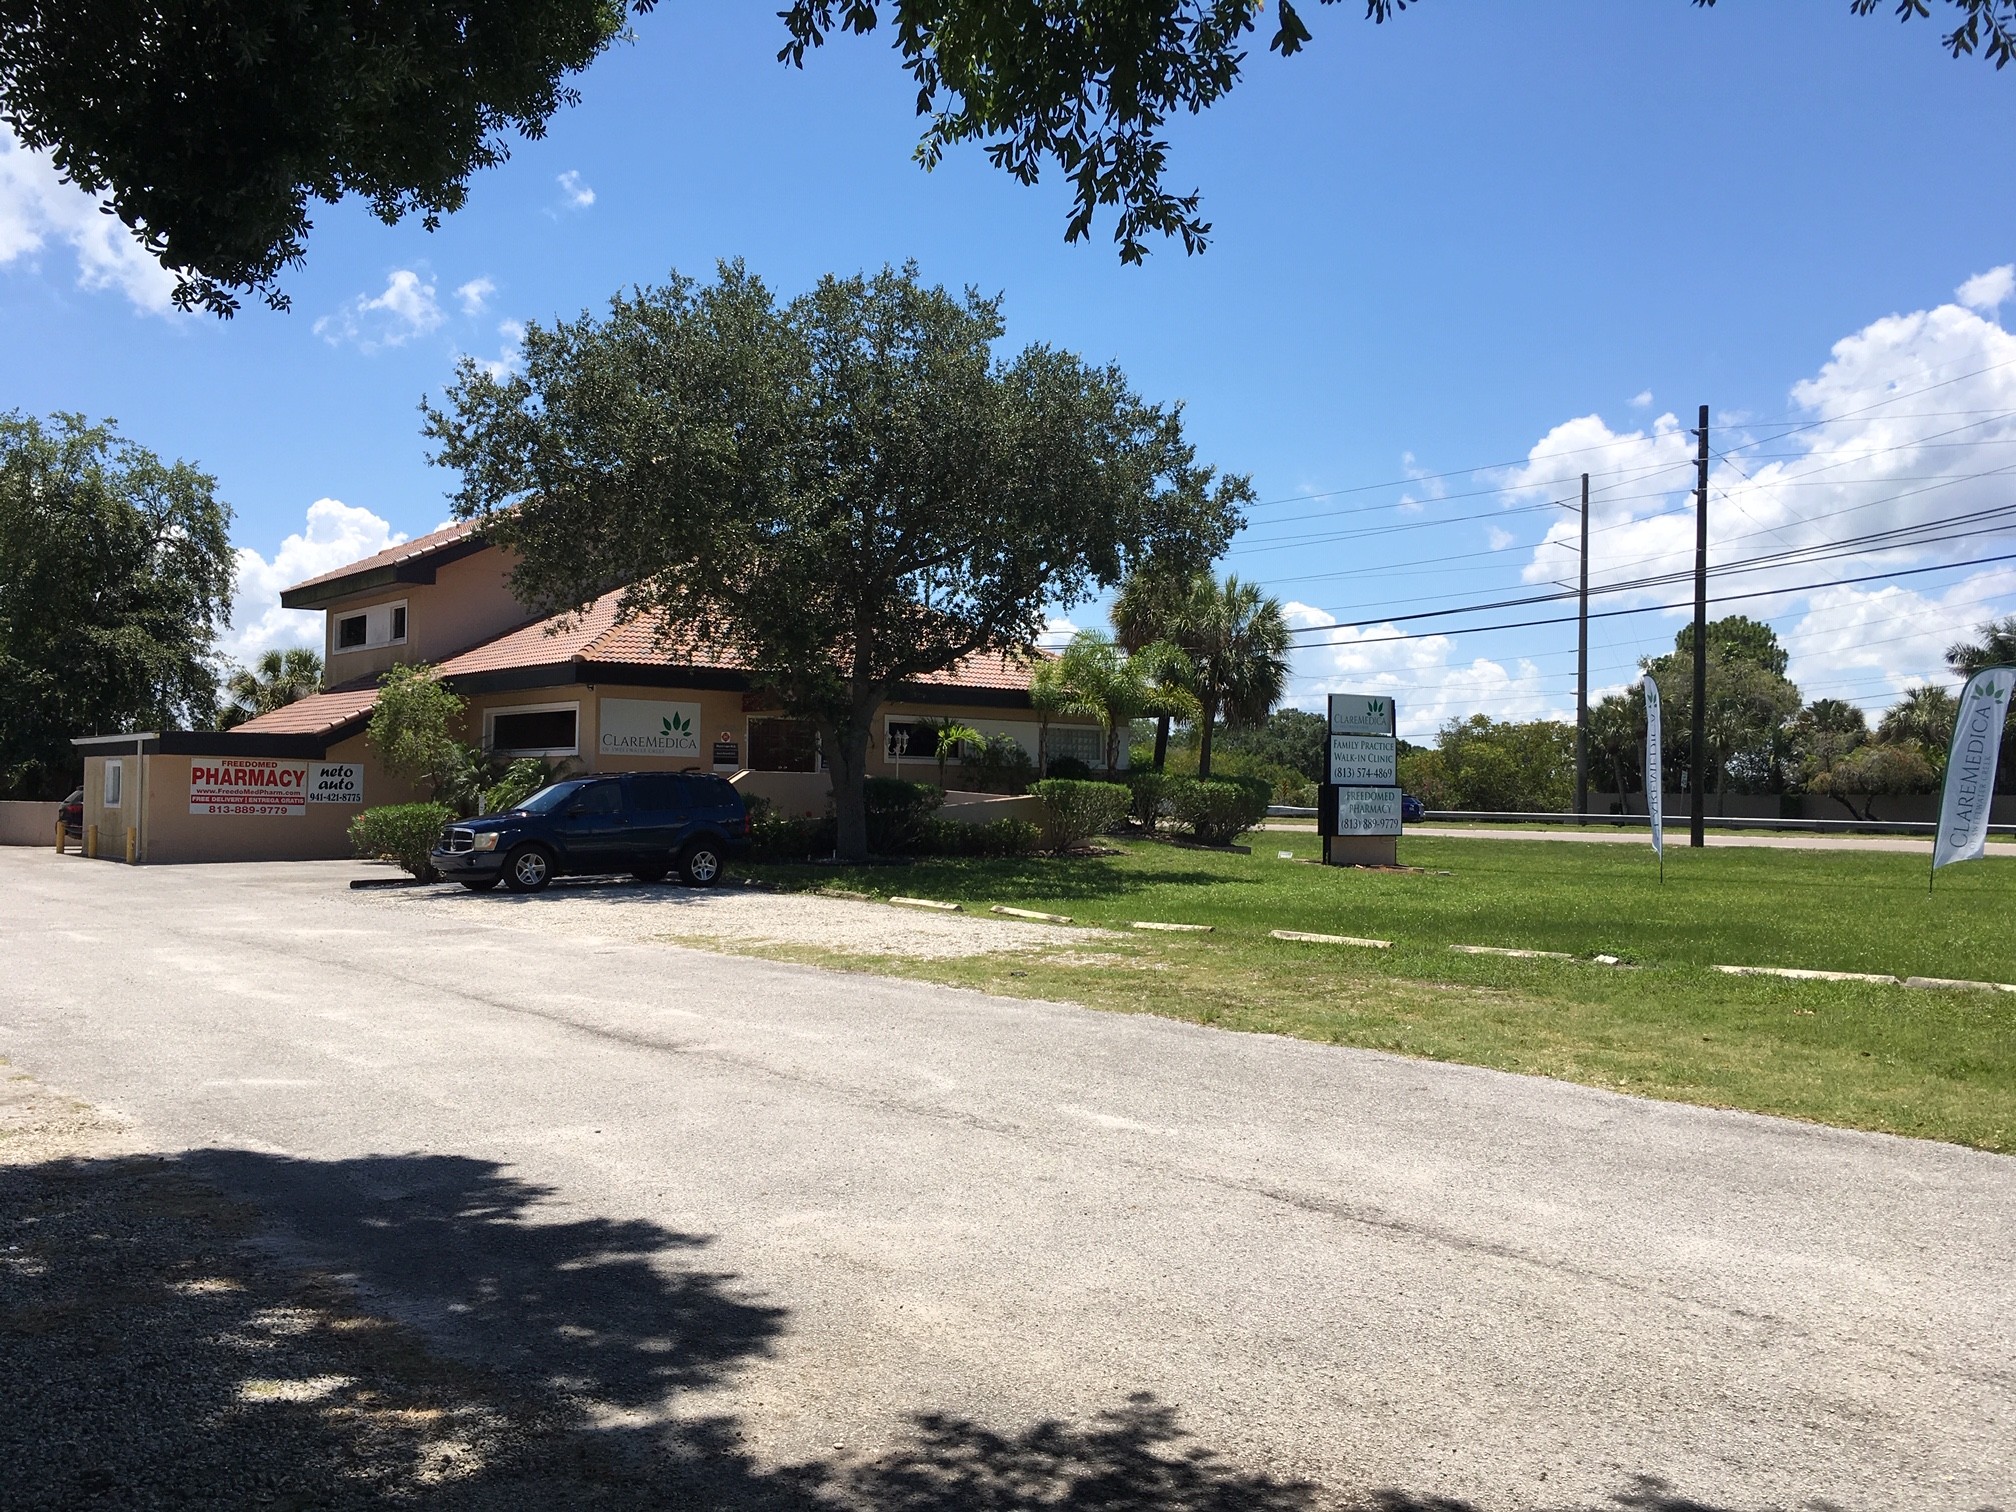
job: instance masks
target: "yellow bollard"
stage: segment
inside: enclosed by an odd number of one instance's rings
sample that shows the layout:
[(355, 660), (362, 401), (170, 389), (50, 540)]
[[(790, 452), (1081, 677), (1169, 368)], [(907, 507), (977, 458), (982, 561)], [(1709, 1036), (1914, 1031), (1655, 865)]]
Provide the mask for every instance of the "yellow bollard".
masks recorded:
[(99, 828), (96, 824), (86, 827), (84, 854), (89, 858), (96, 858), (98, 854), (99, 836)]
[(55, 849), (57, 854), (61, 855), (65, 853), (67, 835), (63, 820), (59, 817), (55, 824)]
[(133, 865), (137, 863), (137, 828), (129, 826), (125, 832), (125, 860), (128, 865)]

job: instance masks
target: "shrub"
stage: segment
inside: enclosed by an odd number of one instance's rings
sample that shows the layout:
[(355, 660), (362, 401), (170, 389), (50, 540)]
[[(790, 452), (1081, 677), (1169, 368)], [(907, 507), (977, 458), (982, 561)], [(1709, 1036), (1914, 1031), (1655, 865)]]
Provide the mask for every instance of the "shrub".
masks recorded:
[(435, 880), (436, 874), (429, 857), (444, 828), (457, 817), (448, 805), (437, 803), (416, 803), (367, 808), (353, 820), (348, 833), (354, 852), (364, 858), (390, 860), (423, 882)]
[(1092, 775), (1092, 768), (1081, 759), (1066, 754), (1049, 758), (1046, 776), (1053, 779), (1077, 781), (1089, 780)]
[(1181, 779), (1172, 785), (1169, 796), (1174, 817), (1189, 828), (1196, 839), (1203, 844), (1226, 845), (1262, 820), (1272, 798), (1272, 785), (1263, 779), (1248, 777), (1216, 777), (1209, 779)]
[(1128, 788), (1120, 784), (1053, 778), (1032, 784), (1030, 792), (1041, 800), (1044, 812), (1042, 829), (1045, 848), (1062, 853), (1082, 844), (1092, 836), (1119, 826), (1128, 812), (1133, 797)]
[(1036, 775), (1033, 761), (1013, 736), (998, 734), (987, 739), (984, 744), (961, 760), (960, 780), (972, 790), (1019, 795)]
[(1145, 768), (1126, 772), (1124, 780), (1132, 796), (1131, 816), (1146, 832), (1153, 833), (1160, 817), (1166, 809), (1170, 785), (1175, 779), (1167, 772)]
[(883, 854), (914, 852), (921, 842), (927, 823), (943, 803), (943, 792), (936, 786), (887, 777), (869, 777), (865, 785), (867, 838), (870, 851)]
[(750, 859), (762, 861), (792, 861), (832, 855), (836, 845), (837, 825), (833, 815), (817, 818), (782, 816), (767, 804), (760, 813), (751, 803)]
[(1026, 820), (1008, 818), (977, 824), (934, 818), (927, 822), (922, 849), (924, 854), (989, 858), (1005, 858), (1032, 854), (1041, 847), (1042, 833), (1038, 826)]
[(481, 811), (486, 814), (506, 813), (543, 788), (559, 780), (569, 763), (565, 761), (555, 762), (545, 758), (525, 757), (510, 761), (483, 792)]

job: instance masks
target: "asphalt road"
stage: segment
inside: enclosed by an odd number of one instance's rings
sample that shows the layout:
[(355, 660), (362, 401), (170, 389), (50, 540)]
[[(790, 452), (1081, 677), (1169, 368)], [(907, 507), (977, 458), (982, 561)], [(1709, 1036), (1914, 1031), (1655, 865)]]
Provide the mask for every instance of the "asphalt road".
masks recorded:
[[(0, 851), (0, 1054), (48, 1084), (117, 1110), (163, 1150), (203, 1150), (201, 1169), (261, 1205), (285, 1251), (336, 1268), (452, 1353), (535, 1379), (599, 1423), (680, 1443), (725, 1435), (757, 1464), (839, 1463), (907, 1442), (922, 1457), (973, 1455), (1049, 1418), (1080, 1426), (1116, 1409), (1112, 1483), (1124, 1492), (1162, 1410), (1226, 1468), (1306, 1480), (1386, 1508), (2016, 1508), (2016, 1161), (1949, 1147), (1647, 1101), (1487, 1071), (633, 943), (448, 923), (344, 890), (345, 864), (133, 869), (30, 851)], [(1137, 1511), (1206, 1505), (1172, 1480), (1105, 1502)], [(969, 1504), (1050, 1506), (1029, 1490)]]

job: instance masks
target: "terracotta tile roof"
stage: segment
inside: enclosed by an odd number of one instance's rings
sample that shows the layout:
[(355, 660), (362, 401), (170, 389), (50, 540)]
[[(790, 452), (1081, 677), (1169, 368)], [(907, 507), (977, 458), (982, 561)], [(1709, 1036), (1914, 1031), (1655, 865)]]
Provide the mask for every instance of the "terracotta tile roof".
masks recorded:
[(463, 541), (476, 532), (481, 522), (472, 520), (455, 523), (424, 535), (396, 544), (374, 555), (293, 585), (284, 591), (291, 593), (356, 575), (422, 558)]
[[(439, 670), (447, 677), (563, 663), (576, 658), (586, 663), (734, 671), (748, 665), (733, 649), (702, 645), (689, 633), (659, 638), (653, 619), (617, 620), (621, 591), (603, 595), (578, 616), (556, 616), (527, 625), (445, 661)], [(983, 652), (950, 668), (913, 679), (919, 686), (952, 686), (1012, 692), (1024, 691), (1029, 687), (1031, 662), (1009, 655)]]
[(258, 716), (235, 727), (231, 733), (242, 732), (260, 734), (323, 734), (362, 718), (369, 713), (377, 697), (377, 678), (375, 674), (296, 701), (270, 713)]

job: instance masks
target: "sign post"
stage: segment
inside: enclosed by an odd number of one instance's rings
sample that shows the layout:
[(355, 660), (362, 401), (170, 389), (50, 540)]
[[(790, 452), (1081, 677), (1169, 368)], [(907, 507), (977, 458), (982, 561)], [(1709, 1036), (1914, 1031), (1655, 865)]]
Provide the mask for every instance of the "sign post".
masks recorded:
[(1324, 860), (1328, 865), (1395, 865), (1402, 818), (1397, 772), (1396, 710), (1392, 700), (1377, 695), (1333, 693), (1329, 700), (1330, 748), (1327, 781), (1319, 791), (1318, 830), (1324, 841)]

